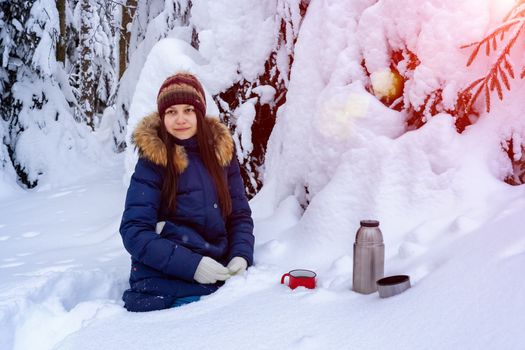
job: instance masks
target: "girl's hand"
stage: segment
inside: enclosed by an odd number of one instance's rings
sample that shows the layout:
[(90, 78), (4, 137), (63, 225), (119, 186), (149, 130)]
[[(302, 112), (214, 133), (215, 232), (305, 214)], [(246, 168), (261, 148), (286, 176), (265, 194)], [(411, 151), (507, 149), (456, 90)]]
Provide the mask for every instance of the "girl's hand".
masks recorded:
[(204, 284), (210, 284), (215, 283), (218, 281), (225, 281), (230, 277), (229, 270), (221, 264), (215, 260), (209, 257), (204, 256), (199, 263), (196, 270), (194, 275), (194, 279), (199, 283)]
[(231, 275), (235, 275), (241, 273), (245, 271), (247, 267), (247, 262), (244, 258), (240, 257), (235, 257), (228, 263), (227, 267)]

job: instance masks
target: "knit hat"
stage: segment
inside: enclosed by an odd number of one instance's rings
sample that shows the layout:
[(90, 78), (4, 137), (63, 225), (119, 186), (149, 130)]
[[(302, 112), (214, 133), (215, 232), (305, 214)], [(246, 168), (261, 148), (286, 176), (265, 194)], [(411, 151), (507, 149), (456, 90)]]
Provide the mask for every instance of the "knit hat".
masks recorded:
[(160, 87), (157, 97), (157, 106), (159, 115), (163, 118), (166, 109), (173, 105), (180, 104), (186, 104), (194, 106), (196, 110), (201, 112), (204, 117), (206, 114), (206, 101), (203, 87), (195, 76), (186, 72), (181, 72), (167, 78)]

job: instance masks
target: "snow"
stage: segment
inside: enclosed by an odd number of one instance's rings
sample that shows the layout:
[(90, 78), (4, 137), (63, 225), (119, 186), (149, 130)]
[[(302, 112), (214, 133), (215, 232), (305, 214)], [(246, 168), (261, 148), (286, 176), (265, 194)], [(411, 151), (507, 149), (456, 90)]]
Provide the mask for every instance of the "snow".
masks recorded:
[(276, 91), (272, 86), (268, 85), (260, 85), (252, 89), (252, 92), (260, 96), (260, 101), (261, 105), (267, 104), (273, 102)]
[[(323, 268), (314, 261), (305, 261), (301, 237), (292, 238), (285, 232), (300, 220), (300, 209), (291, 197), (284, 201), (272, 221), (256, 219), (257, 250), (256, 263), (245, 275), (231, 278), (222, 289), (198, 302), (179, 308), (145, 314), (128, 313), (121, 307), (120, 294), (126, 286), (129, 260), (116, 233), (125, 192), (120, 180), (121, 165), (117, 164), (96, 179), (56, 190), (29, 193), (2, 203), (1, 236), (10, 236), (2, 241), (1, 286), (1, 349), (23, 349), (168, 348), (193, 349), (214, 346), (238, 349), (294, 348), (319, 349), (357, 348), (364, 349), (382, 348), (392, 344), (405, 349), (476, 348), (519, 348), (523, 346), (521, 331), (525, 316), (514, 311), (525, 306), (519, 277), (525, 258), (525, 240), (520, 229), (525, 203), (522, 189), (505, 195), (506, 202), (488, 223), (467, 217), (450, 224), (436, 219), (404, 238), (404, 243), (429, 249), (416, 255), (405, 248), (403, 257), (387, 242), (386, 274), (409, 273), (413, 287), (401, 295), (381, 300), (376, 293), (366, 296), (351, 292), (352, 242), (357, 223), (349, 226), (344, 255), (328, 251), (321, 246), (317, 248), (333, 258), (333, 265)], [(314, 290), (298, 289), (293, 291), (280, 284), (280, 276), (294, 267), (315, 269), (318, 274), (318, 288)], [(397, 234), (383, 228), (384, 238)], [(274, 241), (263, 242), (268, 235), (274, 236)], [(38, 235), (22, 235), (39, 231)], [(26, 220), (29, 211), (32, 220)]]
[[(0, 147), (0, 200), (2, 200), (17, 193), (23, 193), (23, 190), (19, 188), (15, 181), (16, 177), (15, 171), (12, 165), (9, 161), (8, 151), (6, 146), (3, 143)], [(3, 133), (3, 125), (0, 121), (0, 134)]]
[[(19, 123), (25, 129), (19, 136), (15, 146), (17, 161), (27, 172), (29, 181), (38, 180), (40, 186), (61, 186), (78, 180), (79, 176), (89, 177), (93, 175), (97, 166), (113, 162), (114, 155), (112, 151), (111, 136), (100, 127), (96, 133), (90, 133), (88, 126), (74, 122), (72, 114), (65, 107), (67, 103), (56, 81), (49, 81), (24, 79), (13, 85), (14, 97), (25, 102), (19, 116)], [(36, 97), (34, 93), (42, 104), (42, 108), (38, 109), (34, 107)]]
[[(99, 164), (72, 162), (70, 155), (49, 156), (57, 146), (32, 140), (22, 141), (22, 146), (35, 141), (55, 177), (66, 179), (71, 167), (79, 166), (86, 173), (59, 185), (46, 183), (28, 192), (12, 187), (13, 169), (8, 167), (0, 176), (0, 349), (173, 349), (229, 348), (234, 349), (373, 349), (390, 347), (405, 349), (524, 349), (522, 329), (525, 322), (522, 272), (525, 261), (525, 238), (522, 227), (525, 204), (525, 186), (508, 186), (502, 180), (512, 169), (502, 144), (513, 135), (516, 147), (522, 145), (525, 125), (522, 115), (525, 84), (515, 79), (503, 103), (494, 97), (491, 112), (481, 114), (479, 120), (459, 135), (452, 117), (445, 113), (432, 117), (421, 129), (404, 132), (405, 113), (389, 110), (370, 93), (361, 62), (364, 57), (370, 74), (389, 68), (382, 58), (386, 44), (398, 47), (403, 41), (422, 61), (407, 84), (405, 95), (415, 105), (434, 86), (444, 86), (444, 102), (450, 104), (462, 85), (485, 72), (486, 60), (464, 69), (469, 52), (458, 49), (460, 44), (480, 38), (507, 11), (496, 1), (401, 1), (397, 2), (360, 0), (351, 6), (338, 1), (311, 1), (298, 35), (286, 102), (279, 110), (266, 155), (264, 187), (250, 202), (255, 223), (255, 264), (244, 275), (232, 277), (219, 291), (194, 303), (178, 308), (143, 314), (127, 313), (120, 298), (128, 284), (129, 260), (118, 233), (126, 188), (121, 179), (128, 177), (136, 159), (131, 148), (124, 154), (109, 158), (101, 151), (107, 147), (111, 121), (116, 112), (110, 109), (93, 138), (101, 144), (91, 154), (100, 158)], [(267, 54), (271, 35), (265, 29), (274, 6), (258, 2), (252, 8), (237, 1), (241, 13), (221, 2), (204, 2), (192, 9), (205, 41), (199, 52), (184, 40), (171, 37), (157, 42), (129, 75), (138, 77), (131, 104), (128, 136), (141, 116), (155, 110), (155, 96), (164, 77), (182, 68), (198, 75), (205, 86), (209, 111), (218, 112), (211, 95), (238, 75), (257, 75), (263, 53)], [(385, 275), (409, 274), (412, 288), (397, 296), (383, 300), (376, 294), (362, 295), (352, 291), (353, 242), (361, 219), (379, 219), (385, 243)], [(251, 146), (249, 127), (256, 98), (267, 99), (275, 92), (261, 87), (253, 98), (236, 109), (242, 150)], [(295, 268), (312, 269), (318, 274), (318, 288), (291, 290), (280, 282), (281, 275)], [(225, 46), (227, 32), (238, 33), (249, 24), (248, 29), (261, 31), (258, 43), (247, 46), (246, 36), (231, 38), (231, 46)], [(244, 48), (240, 74), (231, 68), (234, 52), (220, 51), (221, 47)], [(91, 139), (74, 147), (91, 146)], [(376, 36), (366, 35), (377, 26)]]
[(214, 76), (220, 78), (209, 82), (210, 89), (214, 94), (227, 88), (237, 81), (239, 75), (250, 81), (255, 80), (264, 70), (264, 63), (274, 46), (277, 39), (277, 33), (274, 33), (275, 24), (276, 0), (267, 1), (223, 0), (205, 0), (192, 3), (192, 22), (199, 33), (199, 50), (203, 56), (209, 63), (204, 67), (205, 75)]
[[(236, 122), (237, 128), (235, 132), (239, 134), (240, 144), (240, 149), (238, 144), (237, 146), (237, 154), (240, 159), (245, 158), (252, 152), (253, 148), (252, 140), (251, 135), (251, 129), (256, 113), (255, 108), (255, 104), (258, 98), (251, 98), (246, 101), (237, 108), (233, 113), (234, 116), (237, 117)], [(235, 137), (234, 140), (238, 140)]]
[[(115, 304), (115, 300), (119, 298), (120, 291), (127, 282), (123, 274), (125, 269), (119, 271), (119, 266), (124, 267), (129, 260), (121, 254), (121, 240), (116, 236), (124, 193), (120, 179), (122, 169), (122, 159), (117, 163), (87, 180), (56, 189), (40, 189), (10, 197), (1, 202), (0, 247), (1, 251), (0, 274), (2, 281), (0, 289), (0, 349), (49, 349), (66, 335), (83, 327), (95, 313), (103, 315), (102, 309)], [(121, 261), (110, 268), (104, 268), (105, 264), (121, 257)]]
[[(39, 1), (32, 7), (28, 25), (31, 31), (37, 34), (43, 29), (47, 32), (59, 31), (58, 14), (55, 4), (47, 0)], [(33, 66), (39, 68), (45, 74), (51, 75), (55, 68), (56, 62), (52, 54), (53, 38), (49, 35), (42, 35), (37, 47), (36, 47), (32, 61)], [(44, 29), (39, 28), (41, 23), (45, 23)]]

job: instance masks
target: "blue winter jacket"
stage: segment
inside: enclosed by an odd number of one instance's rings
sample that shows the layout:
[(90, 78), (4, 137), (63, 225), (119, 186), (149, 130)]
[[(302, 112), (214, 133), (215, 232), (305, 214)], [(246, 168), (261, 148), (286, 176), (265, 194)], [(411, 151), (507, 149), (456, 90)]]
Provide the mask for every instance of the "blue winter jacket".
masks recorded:
[[(186, 140), (177, 140), (173, 162), (180, 171), (176, 199), (176, 211), (171, 211), (161, 206), (161, 191), (166, 169), (166, 150), (157, 133), (160, 122), (158, 115), (154, 114), (142, 119), (134, 133), (134, 141), (139, 151), (139, 158), (128, 189), (120, 230), (125, 248), (131, 255), (130, 288), (124, 294), (125, 307), (131, 311), (145, 311), (169, 308), (179, 297), (208, 295), (216, 290), (221, 284), (199, 284), (193, 278), (197, 267), (203, 256), (208, 256), (226, 265), (235, 256), (244, 257), (250, 266), (253, 262), (253, 223), (238, 163), (234, 155), (232, 138), (227, 128), (215, 119), (205, 118), (213, 133), (216, 155), (226, 174), (232, 203), (232, 212), (225, 220), (222, 216), (213, 180), (202, 162), (196, 136)], [(156, 223), (163, 220), (167, 223), (159, 234), (155, 233)]]

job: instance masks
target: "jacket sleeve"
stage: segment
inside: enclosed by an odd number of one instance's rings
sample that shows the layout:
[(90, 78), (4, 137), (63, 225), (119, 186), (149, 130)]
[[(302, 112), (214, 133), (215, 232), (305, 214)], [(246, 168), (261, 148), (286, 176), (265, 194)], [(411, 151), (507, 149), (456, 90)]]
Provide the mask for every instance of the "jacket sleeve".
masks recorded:
[(163, 177), (162, 168), (143, 158), (139, 158), (127, 192), (124, 211), (120, 227), (120, 232), (125, 248), (133, 258), (146, 265), (172, 276), (192, 282), (194, 274), (202, 256), (186, 248), (160, 236), (155, 231), (160, 203)]
[(245, 258), (250, 267), (253, 263), (254, 241), (253, 229), (254, 227), (250, 209), (246, 195), (243, 181), (240, 172), (240, 167), (235, 155), (234, 156), (228, 167), (228, 182), (232, 205), (232, 211), (226, 221), (226, 228), (228, 232), (229, 244), (229, 260), (237, 256)]

